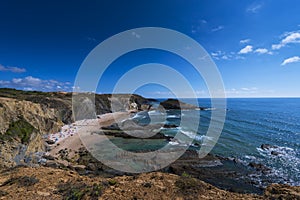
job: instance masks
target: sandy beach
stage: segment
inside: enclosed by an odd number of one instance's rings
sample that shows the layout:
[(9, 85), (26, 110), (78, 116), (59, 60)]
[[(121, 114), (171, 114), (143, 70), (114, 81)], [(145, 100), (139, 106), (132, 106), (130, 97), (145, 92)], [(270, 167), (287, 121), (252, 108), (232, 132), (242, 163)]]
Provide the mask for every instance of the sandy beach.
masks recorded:
[(102, 127), (108, 126), (116, 122), (119, 122), (128, 118), (133, 111), (129, 111), (127, 112), (122, 112), (108, 113), (101, 115), (99, 115), (97, 119), (90, 119), (78, 121), (69, 125), (65, 125), (60, 132), (53, 134), (49, 134), (48, 140), (53, 140), (54, 144), (50, 145), (51, 149), (47, 154), (56, 157), (61, 150), (69, 149), (69, 157), (75, 156), (75, 152), (79, 150), (79, 148), (84, 146), (82, 139), (86, 143), (94, 143), (95, 140), (100, 141), (102, 136), (90, 134), (93, 132), (98, 130)]

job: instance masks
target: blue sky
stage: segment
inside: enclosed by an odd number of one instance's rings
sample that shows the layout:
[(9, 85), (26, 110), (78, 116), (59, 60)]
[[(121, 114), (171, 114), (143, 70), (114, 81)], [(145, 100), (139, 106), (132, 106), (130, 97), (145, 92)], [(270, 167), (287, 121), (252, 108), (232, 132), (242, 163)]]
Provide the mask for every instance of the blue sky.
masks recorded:
[[(113, 35), (126, 30), (141, 27), (162, 27), (176, 30), (189, 36), (201, 44), (211, 56), (216, 64), (222, 76), (228, 97), (300, 97), (300, 13), (300, 3), (296, 0), (288, 0), (238, 1), (234, 0), (204, 1), (197, 0), (181, 1), (176, 0), (128, 1), (64, 1), (0, 1), (0, 87), (13, 87), (18, 89), (51, 91), (62, 90), (71, 91), (79, 67), (89, 52), (101, 42)], [(112, 64), (99, 84), (97, 92), (102, 93), (109, 93), (120, 76), (134, 66), (145, 63), (154, 62), (170, 65), (183, 73), (191, 82), (200, 97), (207, 97), (208, 93), (201, 77), (195, 76), (188, 63), (166, 52), (151, 50), (133, 52), (129, 55), (121, 57)], [(147, 97), (165, 97), (170, 96), (169, 91), (160, 87), (148, 85), (140, 88), (137, 92)]]

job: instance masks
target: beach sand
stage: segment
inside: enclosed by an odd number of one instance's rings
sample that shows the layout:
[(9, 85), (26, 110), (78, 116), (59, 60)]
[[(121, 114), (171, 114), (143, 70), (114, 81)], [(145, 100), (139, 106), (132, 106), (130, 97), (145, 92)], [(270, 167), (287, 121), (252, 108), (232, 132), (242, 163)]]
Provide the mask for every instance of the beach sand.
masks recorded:
[[(78, 121), (70, 125), (66, 125), (70, 127), (68, 129), (64, 127), (61, 132), (50, 135), (50, 139), (54, 141), (56, 140), (55, 144), (51, 145), (51, 149), (47, 154), (56, 157), (58, 157), (60, 150), (68, 150), (68, 157), (71, 158), (75, 156), (75, 152), (85, 145), (93, 144), (95, 141), (100, 142), (102, 137), (104, 141), (104, 139), (107, 137), (95, 134), (90, 133), (97, 131), (102, 127), (108, 126), (116, 122), (119, 122), (126, 119), (130, 117), (130, 114), (134, 111), (129, 111), (127, 112), (120, 112), (110, 113), (104, 114), (99, 116), (99, 119), (91, 119)], [(63, 164), (67, 164), (64, 159)], [(59, 137), (56, 136), (63, 136)], [(84, 145), (83, 142), (81, 142), (84, 141)]]

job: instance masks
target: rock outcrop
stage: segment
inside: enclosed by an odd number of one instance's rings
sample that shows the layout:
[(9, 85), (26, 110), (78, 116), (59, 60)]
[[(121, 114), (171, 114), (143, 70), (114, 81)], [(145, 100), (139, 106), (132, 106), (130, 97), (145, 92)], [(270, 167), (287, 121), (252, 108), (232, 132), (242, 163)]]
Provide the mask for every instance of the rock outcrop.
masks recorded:
[(4, 97), (8, 98), (22, 101), (23, 100), (38, 104), (39, 104), (45, 109), (55, 109), (57, 119), (61, 121), (65, 124), (73, 123), (74, 119), (72, 111), (72, 107), (83, 117), (86, 115), (90, 115), (89, 110), (92, 107), (96, 112), (92, 116), (108, 113), (115, 111), (124, 111), (133, 109), (136, 110), (146, 110), (150, 109), (152, 100), (149, 100), (138, 95), (132, 94), (113, 94), (115, 95), (107, 94), (81, 93), (53, 92), (24, 91), (12, 89), (2, 88), (0, 90), (0, 97)]
[(202, 110), (206, 109), (204, 107), (200, 107), (190, 104), (185, 103), (176, 99), (168, 99), (160, 103), (160, 107), (161, 106), (165, 109), (169, 110), (176, 109), (184, 109), (182, 110), (189, 109), (198, 109)]
[(191, 177), (186, 173), (179, 176), (177, 175), (158, 172), (148, 173), (132, 176), (122, 176), (111, 178), (107, 178), (98, 176), (92, 177), (86, 176), (82, 176), (75, 172), (70, 170), (57, 169), (46, 167), (35, 168), (23, 167), (14, 168), (0, 172), (0, 198), (3, 199), (167, 199), (176, 199), (180, 200), (189, 199), (222, 199), (226, 200), (259, 199), (300, 199), (300, 187), (294, 187), (282, 185), (272, 185), (266, 189), (264, 195), (242, 194), (232, 192), (219, 189), (209, 184)]
[(275, 199), (298, 200), (300, 199), (300, 187), (298, 186), (293, 186), (277, 184), (273, 184), (269, 186), (265, 189), (264, 195), (266, 198), (267, 199)]
[(0, 166), (5, 167), (10, 167), (21, 163), (26, 156), (30, 154), (35, 152), (44, 151), (44, 144), (42, 136), (44, 134), (53, 132), (57, 132), (63, 124), (57, 117), (57, 111), (54, 109), (50, 109), (42, 105), (23, 100), (19, 100), (8, 98), (0, 98), (0, 125), (1, 123), (0, 132), (0, 140), (1, 144), (0, 149)]
[[(71, 106), (80, 114), (75, 119), (90, 118), (102, 114), (112, 112), (112, 104), (115, 111), (135, 110), (148, 109), (150, 105), (150, 101), (138, 95), (120, 94), (113, 95), (107, 94), (100, 95), (89, 93), (84, 94), (80, 93), (75, 94), (63, 92), (50, 92), (24, 91), (5, 88), (0, 88), (0, 141), (1, 145), (0, 150), (0, 167), (10, 167), (27, 162), (33, 161), (32, 155), (37, 152), (44, 151), (43, 137), (45, 137), (45, 134), (58, 132), (63, 125), (72, 123), (74, 119)], [(76, 103), (71, 101), (75, 99), (79, 101)], [(73, 94), (76, 98), (72, 99)], [(95, 111), (95, 114), (90, 110)]]

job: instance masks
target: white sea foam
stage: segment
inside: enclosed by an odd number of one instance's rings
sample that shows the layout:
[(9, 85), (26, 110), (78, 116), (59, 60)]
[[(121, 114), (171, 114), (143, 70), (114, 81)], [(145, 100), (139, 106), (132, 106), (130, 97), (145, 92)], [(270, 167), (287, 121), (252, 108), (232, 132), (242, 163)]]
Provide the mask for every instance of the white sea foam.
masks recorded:
[(161, 127), (160, 130), (180, 130), (180, 127), (173, 127), (169, 128)]
[(165, 113), (163, 113), (157, 110), (151, 110), (153, 111), (148, 111), (148, 114), (151, 115), (165, 115)]
[(251, 160), (256, 160), (256, 158), (257, 157), (253, 156), (246, 155), (245, 158)]
[(167, 115), (167, 118), (180, 118), (180, 115)]
[(179, 143), (174, 141), (170, 141), (169, 144), (171, 145), (175, 145), (173, 146), (179, 145)]
[(295, 149), (288, 147), (277, 146), (275, 147), (266, 149), (258, 148), (257, 149), (259, 153), (259, 154), (265, 158), (265, 162), (267, 165), (272, 167), (272, 174), (269, 176), (274, 176), (275, 180), (277, 178), (279, 183), (285, 183), (293, 185), (299, 185), (300, 183), (293, 180), (293, 176), (296, 180), (300, 175), (300, 159), (299, 154)]
[(142, 115), (137, 113), (137, 115), (136, 113), (133, 117), (129, 118), (130, 120), (135, 119), (143, 119), (147, 117), (148, 116)]
[(206, 111), (215, 110), (217, 109), (215, 108), (205, 108), (204, 110)]
[(169, 142), (170, 145), (177, 146), (185, 146), (186, 147), (190, 145), (190, 144), (184, 141), (174, 138)]
[(190, 131), (188, 131), (180, 129), (180, 132), (189, 137), (193, 139), (198, 141), (203, 142), (204, 139), (212, 140), (212, 138), (204, 135), (198, 135), (197, 133)]

